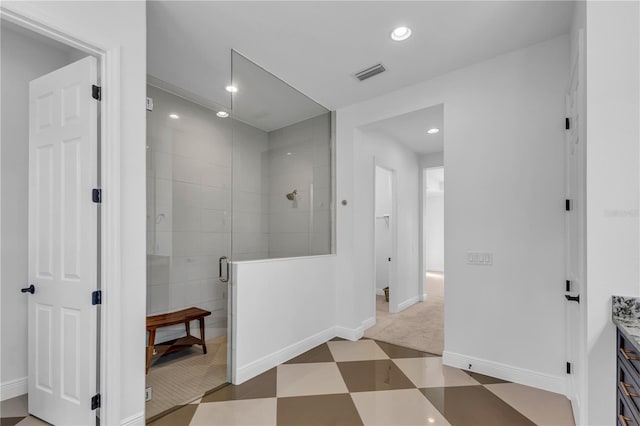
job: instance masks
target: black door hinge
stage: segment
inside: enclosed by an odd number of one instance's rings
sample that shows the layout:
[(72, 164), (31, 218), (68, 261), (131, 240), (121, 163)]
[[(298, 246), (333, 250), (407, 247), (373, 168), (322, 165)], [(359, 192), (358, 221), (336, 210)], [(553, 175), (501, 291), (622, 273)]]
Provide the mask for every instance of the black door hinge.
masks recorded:
[(391, 257), (390, 258), (389, 256), (388, 261), (391, 262)]
[(572, 200), (568, 199), (566, 199), (565, 202), (565, 210), (567, 211), (571, 211), (573, 206), (572, 205)]
[(101, 203), (102, 198), (101, 195), (101, 189), (95, 188), (92, 191), (92, 201), (95, 203)]
[(566, 362), (566, 374), (572, 374), (572, 364), (570, 362)]
[(102, 297), (101, 290), (97, 290), (97, 291), (92, 292), (92, 305), (101, 305), (102, 303)]
[(101, 407), (101, 395), (98, 393), (91, 398), (91, 410), (96, 410), (96, 409)]
[(571, 128), (570, 123), (571, 125), (570, 119), (571, 118), (567, 117), (565, 119), (565, 129), (568, 130)]
[(101, 87), (96, 85), (92, 85), (92, 98), (97, 100), (100, 101), (101, 99)]

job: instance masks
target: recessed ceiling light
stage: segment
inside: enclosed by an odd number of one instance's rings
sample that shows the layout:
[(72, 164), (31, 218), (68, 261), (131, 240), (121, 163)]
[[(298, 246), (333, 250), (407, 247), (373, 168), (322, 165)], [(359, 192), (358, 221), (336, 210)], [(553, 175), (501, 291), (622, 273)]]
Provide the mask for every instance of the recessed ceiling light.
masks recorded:
[(427, 131), (428, 134), (435, 134), (439, 133), (440, 130), (437, 128), (432, 128)]
[(235, 93), (239, 90), (238, 89), (236, 86), (232, 85), (229, 85), (225, 87), (225, 88), (228, 92)]
[(180, 118), (179, 115), (178, 115), (174, 113), (173, 113), (168, 116), (173, 119), (178, 119)]
[(403, 26), (395, 28), (391, 33), (390, 36), (392, 40), (397, 41), (402, 41), (407, 39), (411, 36), (412, 30), (408, 27)]
[(287, 152), (286, 155), (289, 156), (293, 154), (291, 152)]
[(220, 111), (216, 113), (217, 116), (221, 118), (225, 118), (229, 116), (230, 115), (226, 112), (224, 111)]

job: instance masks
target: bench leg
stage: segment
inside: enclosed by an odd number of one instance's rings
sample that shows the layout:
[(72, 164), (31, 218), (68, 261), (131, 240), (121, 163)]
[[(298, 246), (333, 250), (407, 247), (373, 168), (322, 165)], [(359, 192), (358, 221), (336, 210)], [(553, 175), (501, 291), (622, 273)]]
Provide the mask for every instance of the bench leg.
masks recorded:
[(185, 323), (186, 335), (188, 338), (190, 335), (190, 321), (186, 321)]
[(155, 340), (155, 335), (156, 331), (154, 328), (153, 330), (149, 330), (149, 338), (147, 350), (146, 365), (146, 372), (148, 375), (148, 373), (153, 355)]
[(206, 354), (207, 354), (207, 350), (205, 342), (205, 335), (204, 318), (200, 318), (199, 320), (200, 326), (200, 332), (201, 344), (203, 349), (203, 353)]

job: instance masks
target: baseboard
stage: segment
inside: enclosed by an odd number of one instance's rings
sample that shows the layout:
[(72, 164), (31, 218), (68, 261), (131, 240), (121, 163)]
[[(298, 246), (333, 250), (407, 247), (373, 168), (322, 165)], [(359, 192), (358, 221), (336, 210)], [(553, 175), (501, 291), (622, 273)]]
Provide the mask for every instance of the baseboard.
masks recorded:
[(383, 289), (380, 289), (376, 288), (376, 295), (379, 295), (384, 296), (385, 294)]
[(398, 312), (400, 312), (415, 304), (419, 302), (419, 296), (417, 295), (413, 297), (404, 301), (399, 304), (398, 305)]
[(266, 371), (291, 359), (335, 337), (335, 328), (331, 327), (316, 334), (256, 360), (243, 366), (239, 366), (233, 375), (233, 384), (240, 384)]
[(340, 326), (336, 326), (334, 330), (334, 336), (353, 341), (356, 341), (362, 338), (365, 330), (375, 325), (376, 321), (375, 317), (372, 317), (362, 322), (360, 326), (356, 328), (348, 328)]
[(18, 396), (23, 395), (28, 393), (28, 376), (4, 382), (0, 384), (0, 401), (4, 401)]
[(145, 424), (145, 415), (144, 410), (143, 412), (130, 416), (126, 418), (121, 421), (121, 426), (144, 426)]
[(548, 375), (525, 369), (491, 361), (446, 351), (443, 354), (443, 364), (469, 371), (472, 371), (493, 377), (561, 394), (566, 395), (567, 390), (567, 386), (565, 378), (557, 376)]
[(427, 300), (427, 293), (424, 293), (419, 297), (419, 301), (423, 302)]

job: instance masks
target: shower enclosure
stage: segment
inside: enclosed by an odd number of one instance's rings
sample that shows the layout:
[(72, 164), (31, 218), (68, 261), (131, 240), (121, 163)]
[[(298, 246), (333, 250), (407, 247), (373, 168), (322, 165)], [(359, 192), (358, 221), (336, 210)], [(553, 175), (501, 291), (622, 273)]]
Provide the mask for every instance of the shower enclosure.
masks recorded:
[(237, 89), (227, 102), (216, 103), (185, 92), (156, 79), (149, 79), (148, 96), (153, 106), (147, 114), (147, 316), (162, 315), (194, 307), (212, 313), (204, 319), (204, 332), (208, 350), (206, 355), (199, 345), (182, 347), (180, 339), (188, 333), (199, 337), (199, 323), (171, 325), (157, 330), (153, 357), (147, 378), (147, 386), (152, 388), (152, 398), (147, 403), (147, 419), (201, 397), (208, 391), (229, 381), (230, 340), (230, 289), (229, 262), (327, 254), (332, 252), (332, 220), (333, 216), (331, 151), (332, 127), (330, 112), (238, 53), (232, 51), (230, 84)]

